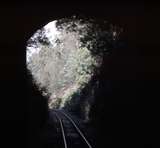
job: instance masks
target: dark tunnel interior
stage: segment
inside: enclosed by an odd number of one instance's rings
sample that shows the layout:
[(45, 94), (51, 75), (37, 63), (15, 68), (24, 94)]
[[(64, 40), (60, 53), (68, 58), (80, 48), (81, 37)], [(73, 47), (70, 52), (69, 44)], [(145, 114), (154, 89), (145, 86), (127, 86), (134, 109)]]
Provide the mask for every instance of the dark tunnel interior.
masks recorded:
[(90, 113), (92, 127), (95, 129), (95, 138), (97, 147), (134, 147), (152, 147), (156, 138), (155, 134), (156, 130), (156, 121), (157, 111), (156, 102), (158, 98), (158, 88), (157, 86), (160, 72), (159, 67), (160, 52), (157, 50), (159, 46), (158, 36), (153, 36), (152, 31), (145, 32), (146, 27), (151, 26), (154, 33), (156, 26), (152, 27), (155, 18), (150, 13), (152, 9), (147, 10), (148, 14), (147, 21), (145, 19), (144, 4), (139, 2), (129, 3), (110, 3), (102, 4), (98, 3), (74, 4), (63, 4), (45, 3), (30, 3), (7, 5), (5, 4), (0, 6), (1, 30), (1, 39), (0, 46), (1, 52), (0, 59), (1, 73), (0, 71), (1, 92), (0, 115), (0, 135), (5, 139), (1, 141), (6, 145), (11, 144), (5, 141), (11, 140), (11, 143), (16, 145), (22, 147), (27, 147), (30, 139), (36, 139), (39, 133), (41, 127), (43, 127), (48, 117), (48, 110), (47, 99), (43, 97), (36, 87), (32, 84), (30, 75), (27, 73), (25, 59), (26, 59), (25, 50), (26, 42), (36, 30), (40, 28), (52, 20), (77, 14), (100, 19), (105, 19), (114, 24), (118, 25), (124, 29), (121, 39), (124, 44), (112, 50), (110, 54), (105, 56), (101, 70), (100, 77), (100, 86), (96, 94), (96, 98)]

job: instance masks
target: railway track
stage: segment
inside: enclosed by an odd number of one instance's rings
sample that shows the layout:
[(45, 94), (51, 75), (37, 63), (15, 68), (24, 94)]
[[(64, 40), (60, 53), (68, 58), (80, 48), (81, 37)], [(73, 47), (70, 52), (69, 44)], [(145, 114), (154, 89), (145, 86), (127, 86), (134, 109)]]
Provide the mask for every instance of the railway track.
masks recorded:
[(92, 148), (91, 144), (89, 142), (82, 132), (78, 126), (70, 116), (63, 111), (61, 110), (54, 110), (52, 111), (55, 116), (56, 117), (58, 122), (59, 122), (59, 128), (61, 133), (61, 137), (62, 141), (61, 140), (62, 145), (59, 147), (64, 148)]

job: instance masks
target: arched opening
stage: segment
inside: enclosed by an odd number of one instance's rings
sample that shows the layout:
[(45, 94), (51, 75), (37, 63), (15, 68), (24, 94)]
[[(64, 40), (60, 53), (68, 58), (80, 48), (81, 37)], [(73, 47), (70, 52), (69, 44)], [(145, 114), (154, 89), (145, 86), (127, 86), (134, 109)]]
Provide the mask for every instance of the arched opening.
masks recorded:
[(94, 102), (95, 96), (95, 92), (98, 87), (99, 83), (98, 77), (103, 60), (103, 56), (109, 53), (109, 52), (113, 47), (119, 35), (116, 27), (114, 27), (107, 22), (103, 20), (103, 22), (99, 22), (93, 19), (80, 18), (74, 17), (54, 20), (35, 32), (32, 37), (28, 40), (27, 45), (27, 55), (26, 53), (27, 68), (31, 73), (33, 77), (33, 81), (38, 87), (38, 89), (42, 91), (42, 95), (47, 96), (49, 108), (52, 109), (56, 108), (65, 109), (76, 112), (83, 118), (86, 120), (89, 120), (89, 114), (91, 106)]

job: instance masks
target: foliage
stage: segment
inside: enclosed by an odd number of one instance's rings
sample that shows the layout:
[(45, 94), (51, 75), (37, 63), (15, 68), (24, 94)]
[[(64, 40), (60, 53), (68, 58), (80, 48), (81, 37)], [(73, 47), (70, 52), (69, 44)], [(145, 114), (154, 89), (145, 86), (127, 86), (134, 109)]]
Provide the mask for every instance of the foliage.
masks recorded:
[[(55, 39), (54, 44), (50, 42), (46, 35), (47, 31), (43, 28), (35, 33), (28, 42), (27, 51), (28, 52), (33, 49), (39, 51), (32, 54), (32, 55), (27, 63), (27, 67), (31, 72), (36, 83), (42, 91), (44, 87), (43, 95), (48, 95), (49, 99), (49, 104), (50, 108), (66, 107), (65, 106), (74, 108), (76, 107), (80, 108), (86, 112), (87, 116), (89, 112), (91, 103), (94, 99), (94, 93), (95, 87), (97, 80), (93, 81), (93, 77), (98, 73), (103, 60), (103, 55), (109, 52), (114, 46), (119, 34), (116, 27), (114, 27), (106, 22), (107, 23), (97, 23), (93, 20), (88, 20), (72, 18), (69, 19), (65, 18), (66, 19), (61, 19), (56, 22), (56, 26), (59, 34)], [(85, 106), (77, 107), (80, 102)], [(83, 98), (87, 99), (85, 102)]]

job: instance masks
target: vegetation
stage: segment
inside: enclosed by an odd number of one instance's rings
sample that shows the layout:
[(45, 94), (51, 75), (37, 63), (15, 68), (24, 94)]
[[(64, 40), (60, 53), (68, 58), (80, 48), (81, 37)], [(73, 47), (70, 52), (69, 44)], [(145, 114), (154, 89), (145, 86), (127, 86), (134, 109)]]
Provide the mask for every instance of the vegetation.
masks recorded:
[[(68, 108), (84, 110), (86, 117), (89, 112), (91, 103), (94, 99), (94, 93), (96, 84), (98, 80), (93, 81), (93, 77), (99, 73), (99, 67), (101, 66), (103, 59), (103, 55), (109, 52), (113, 47), (117, 33), (115, 33), (116, 30), (107, 23), (105, 25), (109, 29), (103, 28), (102, 24), (98, 24), (92, 20), (86, 20), (80, 19), (73, 18), (69, 19), (63, 19), (56, 21), (56, 28), (59, 32), (59, 35), (55, 37), (54, 44), (50, 42), (47, 36), (47, 30), (43, 28), (35, 33), (31, 38), (28, 43), (27, 50), (27, 54), (30, 55), (27, 62), (27, 67), (31, 72), (36, 84), (41, 88), (45, 88), (43, 95), (49, 95), (49, 108), (59, 108), (66, 107)], [(37, 52), (31, 54), (31, 50), (37, 50)], [(80, 102), (83, 106), (79, 106)], [(54, 35), (53, 33), (50, 35)]]

